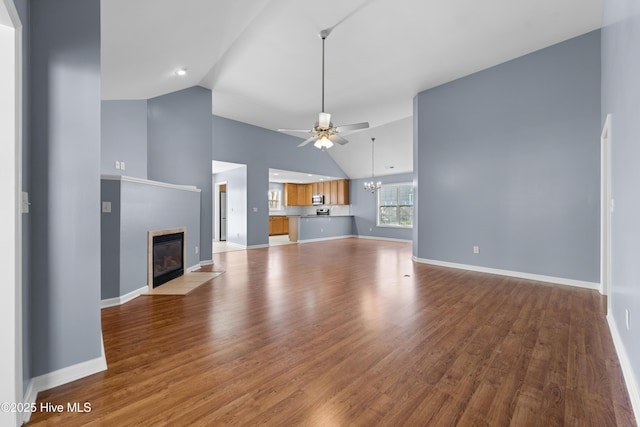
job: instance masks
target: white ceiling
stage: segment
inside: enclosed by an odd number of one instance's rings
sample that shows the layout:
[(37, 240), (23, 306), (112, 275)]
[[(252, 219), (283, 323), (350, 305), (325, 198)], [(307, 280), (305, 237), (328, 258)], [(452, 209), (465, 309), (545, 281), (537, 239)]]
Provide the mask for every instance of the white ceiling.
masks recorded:
[[(317, 34), (323, 29), (334, 28), (326, 43), (325, 110), (332, 113), (332, 121), (337, 125), (368, 121), (373, 128), (349, 135), (350, 144), (327, 151), (352, 179), (371, 176), (371, 137), (376, 137), (376, 175), (412, 171), (412, 99), (419, 92), (601, 27), (602, 0), (450, 0), (443, 2), (428, 0), (163, 0), (102, 0), (102, 93), (104, 99), (146, 99), (195, 85), (212, 89), (212, 113), (266, 128), (311, 128), (321, 107), (321, 41)], [(178, 67), (186, 67), (189, 73), (183, 78), (173, 74)]]

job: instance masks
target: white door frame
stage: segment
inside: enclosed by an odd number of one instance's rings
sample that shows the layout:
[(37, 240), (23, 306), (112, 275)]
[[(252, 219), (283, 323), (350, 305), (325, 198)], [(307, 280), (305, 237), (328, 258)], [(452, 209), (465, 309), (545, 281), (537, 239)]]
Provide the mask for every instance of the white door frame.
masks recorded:
[(601, 294), (608, 296), (607, 301), (607, 312), (610, 312), (611, 290), (611, 229), (612, 213), (614, 207), (611, 188), (611, 114), (608, 114), (605, 121), (601, 135), (601, 265), (600, 290)]
[[(0, 57), (3, 65), (0, 69), (0, 93), (9, 95), (0, 98), (0, 201), (0, 226), (1, 230), (0, 251), (0, 268), (7, 273), (0, 286), (3, 296), (0, 300), (0, 339), (3, 349), (0, 353), (0, 375), (3, 379), (0, 383), (0, 402), (20, 404), (23, 400), (22, 329), (22, 232), (21, 204), (22, 96), (22, 43), (21, 24), (13, 0), (0, 0)], [(21, 412), (0, 411), (0, 425), (17, 426), (23, 422)]]

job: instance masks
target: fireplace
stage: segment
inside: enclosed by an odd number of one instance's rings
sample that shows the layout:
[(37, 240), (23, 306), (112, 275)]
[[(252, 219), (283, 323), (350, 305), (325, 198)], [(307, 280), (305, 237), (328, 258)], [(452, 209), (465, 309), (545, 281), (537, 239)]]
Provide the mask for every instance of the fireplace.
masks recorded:
[(183, 275), (185, 268), (185, 234), (186, 228), (182, 228), (154, 231), (149, 232), (148, 245), (149, 270), (148, 275), (148, 284), (150, 289), (154, 288)]

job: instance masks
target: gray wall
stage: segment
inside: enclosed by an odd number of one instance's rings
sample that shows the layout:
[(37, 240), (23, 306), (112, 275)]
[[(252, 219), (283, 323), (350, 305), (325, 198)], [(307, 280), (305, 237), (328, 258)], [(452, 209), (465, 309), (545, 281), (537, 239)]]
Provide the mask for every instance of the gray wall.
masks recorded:
[[(415, 102), (414, 171), (418, 185), (417, 192), (418, 215), (414, 237), (414, 253), (418, 258), (445, 261), (599, 283), (599, 266), (600, 186), (599, 182), (600, 90), (600, 33), (596, 31), (533, 53), (419, 94)], [(471, 248), (480, 245), (480, 254), (474, 255)]]
[[(406, 240), (411, 241), (413, 232), (412, 228), (383, 227), (377, 227), (377, 195), (363, 189), (364, 183), (371, 180), (371, 177), (366, 179), (356, 179), (350, 181), (350, 195), (351, 213), (354, 217), (354, 234), (361, 236), (365, 236), (394, 239)], [(381, 176), (372, 178), (375, 181), (380, 181), (384, 184), (403, 183), (413, 183), (413, 176), (410, 172), (405, 174), (401, 174)]]
[(29, 106), (29, 177), (31, 188), (30, 296), (28, 309), (30, 330), (30, 376), (34, 377), (96, 358), (101, 355), (100, 294), (100, 18), (100, 0), (32, 0), (30, 4)]
[(101, 213), (101, 299), (105, 299), (117, 297), (125, 294), (120, 292), (120, 279), (121, 273), (120, 269), (121, 259), (120, 247), (121, 243), (121, 223), (120, 219), (121, 201), (121, 188), (120, 181), (102, 179), (101, 184), (101, 201), (107, 202), (111, 202), (111, 213)]
[[(612, 280), (610, 296), (611, 312), (635, 375), (635, 389), (640, 391), (640, 284), (640, 250), (636, 243), (636, 237), (640, 237), (640, 200), (638, 196), (638, 184), (640, 180), (640, 169), (637, 164), (640, 153), (640, 69), (640, 3), (635, 0), (605, 0), (604, 26), (602, 32), (602, 59), (603, 67), (602, 90), (602, 115), (612, 114), (611, 142), (612, 156), (612, 191), (615, 202), (615, 211), (612, 216)], [(625, 309), (630, 310), (631, 330), (626, 330)]]
[(148, 161), (147, 166), (149, 179), (173, 184), (192, 185), (201, 189), (200, 222), (200, 240), (201, 246), (200, 257), (202, 261), (212, 260), (212, 197), (211, 162), (212, 158), (211, 147), (212, 136), (211, 121), (211, 91), (200, 87), (192, 87), (187, 89), (151, 99), (147, 101), (148, 109)]
[[(114, 175), (122, 175), (146, 179), (147, 175), (147, 100), (129, 100), (119, 101), (102, 101), (101, 120), (101, 174)], [(126, 170), (115, 169), (115, 160), (120, 162), (125, 161)]]
[(125, 295), (147, 285), (148, 257), (147, 248), (149, 231), (186, 227), (185, 248), (187, 267), (197, 266), (200, 259), (195, 247), (200, 245), (200, 192), (184, 190), (121, 180), (101, 180), (102, 201), (110, 201), (112, 205), (112, 213), (102, 213), (102, 300)]
[[(238, 245), (247, 246), (248, 237), (247, 234), (247, 218), (248, 214), (247, 205), (247, 167), (243, 166), (213, 175), (214, 185), (226, 182), (227, 212), (227, 241)], [(215, 208), (218, 209), (218, 204)]]
[(353, 217), (349, 216), (322, 216), (309, 218), (299, 217), (299, 226), (298, 241), (321, 239), (326, 239), (349, 236), (353, 235)]
[[(269, 184), (268, 168), (273, 168), (304, 172), (341, 178), (346, 176), (333, 159), (327, 154), (310, 145), (300, 148), (296, 147), (302, 139), (213, 115), (213, 159), (247, 165), (247, 246), (268, 245), (268, 210), (267, 195)], [(257, 208), (257, 212), (253, 212), (253, 208)]]

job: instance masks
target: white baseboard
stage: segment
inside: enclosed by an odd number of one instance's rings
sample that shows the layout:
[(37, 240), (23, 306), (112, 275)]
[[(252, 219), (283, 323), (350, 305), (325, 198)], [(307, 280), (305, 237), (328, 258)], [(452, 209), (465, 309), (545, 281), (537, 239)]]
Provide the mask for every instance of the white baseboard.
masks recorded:
[(362, 239), (380, 240), (387, 241), (397, 242), (406, 243), (413, 243), (413, 240), (402, 239), (392, 238), (374, 236), (362, 235), (358, 235), (354, 237), (356, 237)]
[(120, 305), (132, 300), (137, 297), (143, 293), (148, 291), (148, 286), (144, 286), (140, 288), (126, 294), (122, 296), (101, 300), (101, 309)]
[(211, 259), (212, 260), (206, 260), (202, 261), (202, 259), (199, 264), (201, 266), (209, 265), (213, 265), (214, 263), (215, 262)]
[(186, 269), (186, 273), (187, 273), (198, 270), (200, 269), (202, 265), (200, 263), (193, 266), (189, 267)]
[(269, 246), (269, 244), (261, 244), (259, 245), (252, 245), (244, 247), (247, 249), (253, 249), (268, 248)]
[(640, 421), (640, 390), (637, 377), (634, 372), (633, 367), (629, 359), (615, 322), (613, 317), (610, 312), (607, 316), (607, 321), (621, 367), (626, 386), (630, 399), (635, 416), (636, 422)]
[[(22, 402), (27, 406), (35, 405), (38, 393), (85, 377), (103, 371), (107, 369), (107, 365), (104, 347), (104, 342), (101, 336), (101, 355), (94, 359), (83, 362), (32, 378), (29, 382)], [(22, 413), (22, 423), (28, 422), (31, 415), (30, 411)]]
[(478, 266), (454, 263), (443, 261), (434, 260), (419, 258), (413, 256), (412, 259), (417, 262), (422, 263), (446, 267), (466, 270), (506, 276), (531, 280), (582, 288), (594, 290), (600, 290), (600, 284), (598, 283), (575, 280), (535, 274), (511, 271)]
[(343, 236), (338, 236), (322, 238), (308, 239), (298, 240), (297, 244), (298, 243), (309, 243), (325, 241), (342, 239), (358, 237), (354, 235), (341, 235)]

